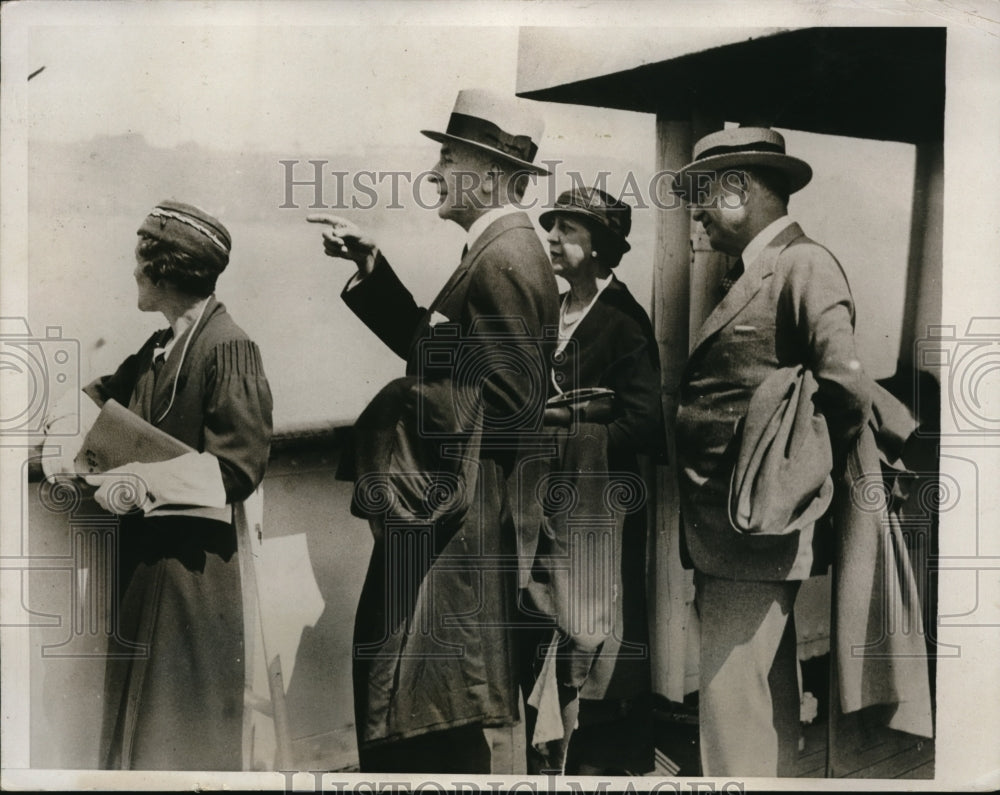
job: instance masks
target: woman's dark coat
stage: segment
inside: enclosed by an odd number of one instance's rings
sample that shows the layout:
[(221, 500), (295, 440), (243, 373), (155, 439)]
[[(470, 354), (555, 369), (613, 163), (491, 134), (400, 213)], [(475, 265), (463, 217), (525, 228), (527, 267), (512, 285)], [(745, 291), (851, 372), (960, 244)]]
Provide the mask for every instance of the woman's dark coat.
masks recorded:
[[(109, 645), (101, 762), (111, 769), (241, 770), (244, 672), (242, 597), (235, 529), (231, 523), (186, 516), (136, 518), (125, 516), (120, 521), (118, 536), (118, 603), (114, 612), (118, 630)], [(188, 332), (191, 341), (181, 364), (185, 336), (178, 338), (163, 365), (154, 365), (154, 349), (165, 341), (168, 332), (157, 332), (113, 374), (96, 380), (83, 390), (100, 405), (110, 397), (194, 449), (217, 456), (228, 503), (240, 502), (251, 494), (264, 476), (272, 428), (272, 399), (257, 347), (212, 297), (199, 324)]]

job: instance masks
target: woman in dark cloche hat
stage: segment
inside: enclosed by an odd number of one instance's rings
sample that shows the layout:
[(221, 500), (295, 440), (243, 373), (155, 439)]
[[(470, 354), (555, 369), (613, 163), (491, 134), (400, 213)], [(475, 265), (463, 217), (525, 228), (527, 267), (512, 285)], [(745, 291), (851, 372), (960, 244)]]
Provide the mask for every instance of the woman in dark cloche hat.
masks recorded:
[[(546, 517), (535, 560), (554, 562), (551, 571), (538, 573), (526, 591), (526, 612), (551, 618), (540, 622), (532, 673), (537, 711), (529, 710), (529, 762), (541, 769), (562, 768), (572, 774), (640, 774), (653, 768), (650, 703), (651, 690), (645, 596), (646, 521), (639, 488), (639, 455), (661, 456), (664, 447), (658, 350), (648, 315), (614, 273), (629, 246), (631, 207), (596, 188), (576, 188), (561, 194), (553, 208), (539, 216), (547, 235), (553, 269), (570, 287), (561, 297), (557, 352), (546, 424), (555, 428), (561, 451), (558, 477), (577, 478), (574, 514), (608, 515), (607, 505), (592, 501), (604, 482), (604, 495), (610, 495), (618, 484), (633, 492), (634, 505), (618, 505), (618, 523), (610, 537), (597, 533), (591, 541), (613, 551), (597, 566), (562, 577), (566, 559), (578, 560), (572, 539), (578, 529), (566, 527), (557, 514)], [(530, 726), (545, 723), (544, 678), (553, 667), (563, 725), (559, 742), (536, 742), (552, 734)], [(604, 583), (588, 592), (588, 581)]]

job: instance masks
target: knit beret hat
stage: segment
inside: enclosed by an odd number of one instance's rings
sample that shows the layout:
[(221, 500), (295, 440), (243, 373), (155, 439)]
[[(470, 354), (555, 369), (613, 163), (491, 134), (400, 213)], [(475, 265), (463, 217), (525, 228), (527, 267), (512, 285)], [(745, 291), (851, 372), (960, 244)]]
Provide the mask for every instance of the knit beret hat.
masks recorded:
[(231, 246), (231, 237), (224, 225), (217, 219), (195, 206), (171, 200), (165, 200), (157, 204), (150, 212), (136, 233), (169, 243), (196, 257), (214, 263), (221, 273), (228, 263)]

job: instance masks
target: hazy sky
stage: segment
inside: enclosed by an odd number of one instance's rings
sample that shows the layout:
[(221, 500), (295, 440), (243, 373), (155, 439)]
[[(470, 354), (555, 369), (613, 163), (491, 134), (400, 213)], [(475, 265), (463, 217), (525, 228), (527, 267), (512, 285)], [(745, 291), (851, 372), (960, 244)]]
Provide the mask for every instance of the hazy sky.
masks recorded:
[[(418, 26), (380, 28), (347, 26), (152, 26), (129, 17), (129, 24), (33, 28), (27, 53), (32, 70), (46, 66), (29, 86), (31, 136), (44, 140), (71, 141), (103, 134), (141, 133), (151, 144), (168, 147), (192, 141), (214, 149), (294, 152), (355, 150), (375, 141), (380, 147), (420, 143), (417, 130), (442, 126), (460, 88), (476, 86), (514, 93), (519, 35), (516, 27), (449, 28)], [(546, 148), (583, 154), (607, 154), (609, 135), (622, 142), (623, 152), (649, 140), (652, 120), (646, 115), (556, 105), (546, 108)]]
[[(87, 4), (46, 20), (60, 24), (30, 26), (27, 43), (28, 71), (46, 67), (26, 88), (30, 140), (79, 141), (98, 135), (140, 134), (153, 146), (169, 148), (190, 143), (220, 151), (262, 151), (300, 158), (378, 148), (426, 146), (426, 155), (413, 168), (432, 166), (435, 145), (418, 135), (420, 129), (442, 129), (459, 88), (480, 86), (511, 94), (516, 90), (520, 15), (507, 12), (494, 25), (454, 26), (487, 6), (512, 9), (512, 5), (457, 2), (433, 7), (451, 9), (450, 17), (408, 15), (407, 24), (393, 25), (392, 5), (375, 4), (365, 20), (357, 17), (358, 4), (338, 3), (281, 5), (241, 2), (210, 6), (198, 4)], [(796, 202), (795, 212), (818, 234), (834, 240), (855, 239), (857, 252), (842, 243), (838, 249), (850, 273), (858, 273), (863, 333), (884, 344), (872, 344), (871, 366), (880, 374), (894, 365), (901, 282), (898, 274), (905, 264), (913, 155), (907, 147), (822, 139), (800, 133), (789, 136), (789, 147), (812, 163), (818, 175), (815, 189)], [(651, 167), (656, 150), (652, 115), (540, 102), (547, 127), (539, 158), (596, 157), (612, 171), (620, 170), (612, 157)], [(721, 31), (695, 31), (683, 25), (638, 29), (634, 17), (626, 30), (608, 29), (605, 42), (584, 29), (548, 28), (539, 37), (558, 57), (552, 75), (564, 68), (620, 69), (624, 64), (608, 60), (663, 47), (708, 47)], [(840, 173), (845, 156), (858, 163), (864, 158), (900, 177), (904, 190), (890, 188), (888, 178), (873, 183), (864, 202), (856, 201), (856, 185)], [(651, 287), (652, 251), (638, 248), (628, 275), (644, 303)], [(851, 213), (879, 206), (900, 223), (882, 225), (870, 236)], [(652, 239), (652, 214), (637, 213), (635, 231)], [(893, 268), (863, 268), (875, 250)], [(893, 312), (880, 311), (888, 294)], [(745, 28), (741, 35), (753, 35), (760, 28)]]
[[(423, 105), (434, 122), (454, 98), (454, 88), (441, 59), (459, 60), (474, 45), (492, 52), (491, 58), (464, 63), (460, 81), (513, 91), (517, 30), (475, 31), (475, 42), (450, 30), (385, 29), (375, 38), (370, 29), (181, 26), (154, 28), (132, 26), (47, 28), (33, 30), (29, 52), (30, 62), (47, 68), (31, 85), (32, 133), (44, 139), (64, 140), (130, 131), (142, 133), (153, 145), (170, 146), (190, 141), (216, 148), (289, 149), (307, 143), (327, 148), (374, 134), (387, 145), (410, 142)], [(406, 56), (372, 59), (373, 47)]]
[[(29, 139), (70, 142), (102, 135), (140, 134), (153, 146), (170, 148), (192, 143), (215, 150), (265, 152), (303, 158), (366, 150), (426, 147), (411, 167), (429, 168), (436, 146), (419, 135), (419, 129), (442, 129), (459, 88), (480, 86), (511, 94), (517, 86), (519, 25), (538, 26), (540, 10), (551, 25), (535, 37), (557, 57), (536, 78), (559, 80), (582, 68), (597, 72), (620, 69), (642, 52), (707, 47), (726, 32), (709, 26), (714, 16), (726, 27), (741, 22), (736, 14), (720, 17), (717, 4), (694, 16), (686, 3), (630, 4), (644, 13), (609, 17), (618, 27), (595, 25), (594, 10), (612, 6), (565, 3), (368, 3), (81, 3), (56, 5), (59, 11), (28, 27), (25, 73), (45, 67), (25, 88)], [(817, 176), (811, 189), (796, 197), (793, 212), (813, 234), (834, 244), (858, 290), (860, 336), (873, 353), (866, 362), (880, 376), (894, 367), (908, 236), (913, 167), (912, 146), (788, 133), (789, 148), (812, 164)], [(652, 115), (540, 102), (546, 125), (539, 158), (594, 158), (620, 177), (621, 160), (651, 167), (656, 150)], [(638, 248), (629, 273), (639, 295), (649, 295), (653, 252)], [(768, 17), (768, 3), (756, 3), (740, 34), (747, 37), (789, 22)], [(637, 212), (634, 232), (652, 239), (652, 212)], [(688, 9), (671, 25), (663, 10)], [(586, 18), (589, 28), (554, 27)], [(863, 194), (858, 192), (858, 174), (865, 174)]]

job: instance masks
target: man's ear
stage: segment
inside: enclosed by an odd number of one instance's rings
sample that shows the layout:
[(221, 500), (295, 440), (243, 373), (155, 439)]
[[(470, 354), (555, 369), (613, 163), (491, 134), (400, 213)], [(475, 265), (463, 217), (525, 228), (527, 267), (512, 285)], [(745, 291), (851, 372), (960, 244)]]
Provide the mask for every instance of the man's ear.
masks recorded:
[(722, 207), (726, 209), (735, 209), (746, 204), (753, 178), (748, 171), (741, 169), (730, 169), (722, 174), (720, 186), (722, 194)]
[(482, 190), (485, 195), (490, 196), (494, 194), (499, 188), (502, 176), (503, 170), (502, 166), (496, 162), (492, 162), (483, 174)]
[(737, 169), (734, 173), (735, 180), (734, 187), (737, 187), (744, 192), (748, 190), (753, 179), (752, 175), (749, 171), (742, 169)]

